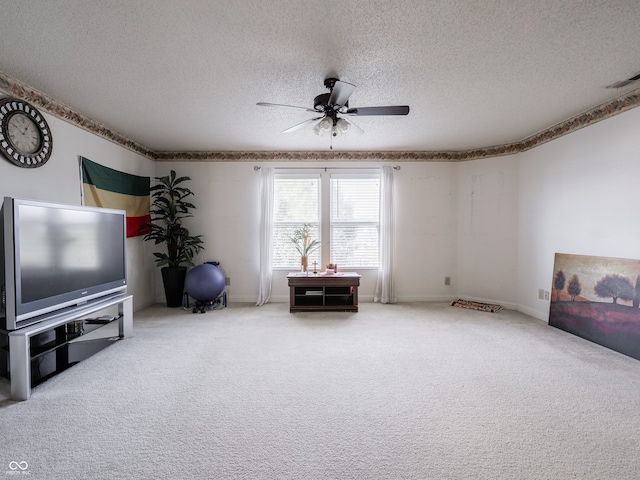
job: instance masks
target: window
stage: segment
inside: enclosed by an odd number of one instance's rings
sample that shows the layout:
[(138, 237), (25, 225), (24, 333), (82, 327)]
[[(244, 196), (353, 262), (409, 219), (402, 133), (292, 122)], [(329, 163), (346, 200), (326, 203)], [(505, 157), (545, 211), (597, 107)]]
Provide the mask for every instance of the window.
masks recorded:
[(310, 269), (316, 261), (319, 269), (328, 262), (338, 264), (339, 269), (352, 268), (377, 268), (379, 263), (379, 215), (380, 177), (378, 173), (325, 173), (287, 174), (276, 174), (274, 180), (273, 253), (273, 268), (296, 270), (300, 268), (300, 256), (292, 245), (289, 239), (295, 229), (305, 224), (311, 225), (312, 238), (321, 240), (323, 247), (315, 252), (309, 259)]
[[(320, 175), (275, 175), (274, 181), (273, 230), (273, 268), (279, 268), (300, 269), (300, 256), (292, 245), (290, 238), (295, 230), (305, 224), (311, 225), (311, 232), (312, 238), (320, 239)], [(320, 266), (320, 248), (309, 257), (309, 265), (312, 266), (315, 260)]]
[(339, 265), (364, 268), (374, 268), (378, 266), (379, 258), (379, 210), (380, 180), (378, 175), (373, 176), (353, 175), (332, 175), (330, 185), (330, 228), (331, 262)]

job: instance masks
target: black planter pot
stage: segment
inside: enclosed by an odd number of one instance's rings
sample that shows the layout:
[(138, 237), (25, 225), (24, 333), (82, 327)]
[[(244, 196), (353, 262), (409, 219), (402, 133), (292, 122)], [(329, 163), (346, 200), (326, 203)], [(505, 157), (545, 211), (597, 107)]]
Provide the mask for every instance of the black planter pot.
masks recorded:
[(182, 306), (184, 286), (186, 277), (187, 267), (179, 267), (173, 268), (169, 267), (165, 267), (161, 269), (167, 307), (173, 308)]

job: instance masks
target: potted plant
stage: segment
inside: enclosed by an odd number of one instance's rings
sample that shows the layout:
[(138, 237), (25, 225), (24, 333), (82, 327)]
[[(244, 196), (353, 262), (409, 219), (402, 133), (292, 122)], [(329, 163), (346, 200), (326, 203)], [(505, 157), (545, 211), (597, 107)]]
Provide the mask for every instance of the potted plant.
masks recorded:
[(155, 177), (158, 183), (150, 188), (153, 200), (150, 211), (151, 219), (148, 232), (144, 237), (145, 241), (153, 240), (156, 245), (165, 244), (166, 252), (154, 252), (156, 265), (161, 268), (166, 301), (168, 307), (178, 307), (182, 305), (182, 298), (187, 267), (193, 265), (193, 259), (196, 254), (203, 249), (202, 235), (193, 236), (181, 223), (184, 218), (192, 217), (190, 210), (196, 207), (185, 199), (194, 194), (190, 189), (180, 184), (191, 179), (187, 176), (177, 177), (175, 171), (171, 170), (170, 175), (162, 177)]
[(308, 265), (308, 257), (319, 248), (321, 247), (321, 243), (317, 239), (311, 240), (310, 235), (311, 225), (305, 223), (301, 228), (295, 229), (293, 233), (289, 238), (298, 252), (301, 256), (301, 265), (303, 271), (307, 271)]

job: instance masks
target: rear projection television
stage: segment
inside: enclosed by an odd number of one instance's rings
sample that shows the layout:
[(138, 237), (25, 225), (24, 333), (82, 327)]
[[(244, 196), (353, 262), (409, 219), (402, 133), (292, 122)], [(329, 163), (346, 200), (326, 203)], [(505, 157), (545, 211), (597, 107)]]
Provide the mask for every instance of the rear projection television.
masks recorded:
[(1, 289), (0, 328), (14, 330), (42, 320), (50, 313), (85, 303), (91, 300), (127, 291), (125, 247), (126, 219), (125, 211), (90, 207), (64, 205), (5, 197), (1, 211), (0, 240), (0, 285)]

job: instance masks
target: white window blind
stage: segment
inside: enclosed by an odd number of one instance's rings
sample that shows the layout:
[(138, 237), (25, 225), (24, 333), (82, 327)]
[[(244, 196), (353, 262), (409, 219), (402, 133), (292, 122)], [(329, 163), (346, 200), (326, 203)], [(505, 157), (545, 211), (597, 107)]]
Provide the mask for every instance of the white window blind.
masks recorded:
[(330, 186), (330, 257), (332, 263), (337, 263), (339, 269), (344, 270), (344, 267), (363, 268), (377, 268), (379, 264), (379, 215), (380, 181), (379, 175), (349, 174), (331, 175)]
[[(296, 175), (280, 174), (275, 176), (274, 181), (273, 237), (273, 267), (297, 270), (301, 268), (301, 257), (295, 248), (290, 239), (295, 229), (301, 228), (305, 224), (309, 224), (311, 228), (311, 238), (320, 240), (320, 176), (316, 174)], [(314, 261), (320, 266), (320, 248), (309, 257), (309, 266), (312, 266)]]

